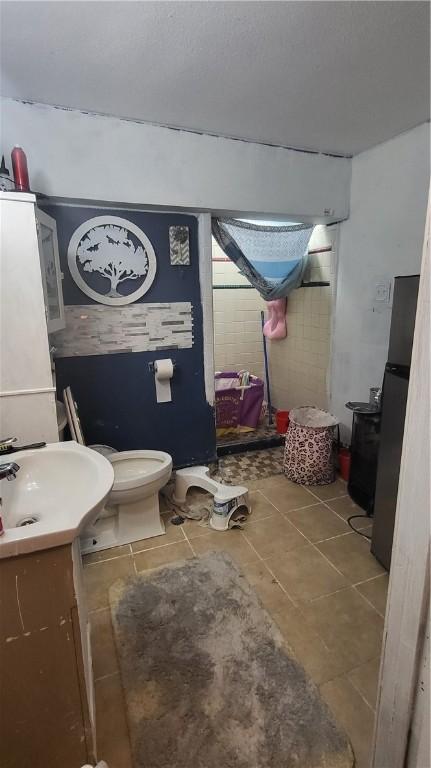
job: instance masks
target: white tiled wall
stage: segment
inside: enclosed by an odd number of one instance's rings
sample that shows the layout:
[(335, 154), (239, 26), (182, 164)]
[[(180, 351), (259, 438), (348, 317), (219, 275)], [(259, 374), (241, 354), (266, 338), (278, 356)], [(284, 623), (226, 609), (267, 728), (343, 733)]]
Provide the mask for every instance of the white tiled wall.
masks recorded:
[[(215, 360), (215, 370), (237, 370), (246, 369), (256, 376), (263, 377), (264, 373), (263, 350), (260, 313), (265, 307), (265, 303), (255, 289), (213, 289), (214, 313)], [(232, 262), (218, 261), (213, 261), (213, 285), (249, 285), (248, 281), (240, 274), (238, 269)], [(224, 254), (213, 238), (213, 258), (225, 258)]]
[(327, 409), (329, 400), (328, 385), (328, 376), (331, 335), (331, 320), (335, 283), (335, 228), (328, 229), (318, 226), (315, 230), (309, 246), (310, 250), (331, 246), (332, 250), (310, 255), (307, 273), (304, 277), (304, 281), (330, 281), (330, 287), (302, 288), (296, 290), (289, 296), (287, 313), (288, 335), (285, 340), (269, 341), (270, 376), (272, 401), (275, 408), (286, 409), (310, 404)]
[[(330, 281), (331, 287), (303, 288), (293, 291), (288, 300), (287, 320), (288, 324), (288, 336), (285, 340), (268, 341), (271, 395), (273, 405), (280, 409), (290, 409), (296, 406), (311, 404), (324, 408), (328, 408), (328, 373), (330, 349), (332, 304), (335, 287), (335, 228), (315, 227), (309, 250), (331, 247), (332, 251), (310, 254), (308, 268), (303, 281)], [(264, 377), (264, 368), (260, 313), (267, 306), (255, 289), (214, 290), (213, 291), (214, 305), (215, 353), (215, 370), (234, 370), (247, 369), (259, 377)], [(247, 281), (232, 262), (213, 261), (213, 285), (227, 284), (248, 285)], [(217, 243), (213, 240), (213, 258), (225, 257)]]

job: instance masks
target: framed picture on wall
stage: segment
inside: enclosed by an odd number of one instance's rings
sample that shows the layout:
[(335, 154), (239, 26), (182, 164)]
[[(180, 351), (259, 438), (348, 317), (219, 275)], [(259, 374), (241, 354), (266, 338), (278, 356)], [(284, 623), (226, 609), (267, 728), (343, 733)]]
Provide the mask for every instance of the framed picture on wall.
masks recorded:
[(190, 265), (189, 227), (185, 226), (169, 226), (169, 233), (170, 255), (170, 261), (172, 266), (186, 266)]

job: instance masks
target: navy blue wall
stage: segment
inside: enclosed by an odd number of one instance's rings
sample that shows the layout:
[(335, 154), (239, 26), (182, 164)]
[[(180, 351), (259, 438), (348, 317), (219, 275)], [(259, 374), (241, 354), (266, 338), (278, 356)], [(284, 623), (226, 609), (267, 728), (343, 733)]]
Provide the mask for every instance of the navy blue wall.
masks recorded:
[[(151, 288), (139, 302), (191, 301), (193, 309), (193, 347), (189, 349), (60, 358), (56, 359), (57, 388), (61, 400), (63, 388), (70, 385), (79, 410), (86, 442), (107, 444), (120, 450), (153, 448), (166, 451), (172, 455), (175, 466), (204, 463), (214, 459), (216, 452), (214, 413), (205, 396), (202, 310), (200, 293), (197, 218), (183, 214), (159, 213), (44, 204), (40, 206), (57, 221), (61, 268), (64, 275), (63, 284), (64, 301), (66, 305), (86, 305), (96, 303), (81, 292), (71, 277), (67, 262), (67, 249), (72, 234), (79, 225), (90, 218), (101, 215), (116, 215), (135, 223), (149, 238), (155, 250), (157, 261), (157, 273)], [(171, 356), (177, 364), (172, 381), (172, 403), (156, 403), (154, 375), (147, 366), (150, 361)], [(169, 248), (169, 228), (173, 225), (188, 225), (190, 232), (190, 246), (191, 266), (171, 266)]]

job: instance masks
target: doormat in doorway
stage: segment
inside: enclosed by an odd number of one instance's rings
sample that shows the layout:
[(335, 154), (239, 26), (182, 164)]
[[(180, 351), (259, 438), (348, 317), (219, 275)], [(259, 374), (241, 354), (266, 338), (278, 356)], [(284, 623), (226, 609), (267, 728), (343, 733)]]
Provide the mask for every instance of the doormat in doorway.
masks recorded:
[(110, 602), (128, 718), (135, 768), (311, 768), (351, 768), (354, 758), (347, 738), (336, 723), (314, 684), (295, 660), (288, 655), (279, 631), (259, 602), (251, 586), (226, 553), (210, 553), (204, 556), (140, 574), (125, 582), (116, 582), (110, 589)]

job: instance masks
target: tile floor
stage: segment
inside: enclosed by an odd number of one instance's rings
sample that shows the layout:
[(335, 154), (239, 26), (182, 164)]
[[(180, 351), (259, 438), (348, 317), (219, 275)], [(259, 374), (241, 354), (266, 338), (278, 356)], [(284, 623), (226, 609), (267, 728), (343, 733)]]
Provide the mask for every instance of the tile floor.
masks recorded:
[[(165, 536), (85, 556), (84, 570), (92, 628), (92, 641), (97, 713), (97, 736), (99, 757), (107, 760), (110, 768), (132, 768), (129, 740), (108, 604), (108, 588), (116, 579), (215, 549), (228, 551), (240, 564), (265, 606), (279, 626), (292, 652), (314, 680), (337, 718), (349, 735), (355, 752), (357, 768), (368, 768), (373, 726), (380, 652), (388, 577), (369, 551), (369, 542), (351, 531), (346, 522), (348, 515), (360, 511), (351, 501), (341, 480), (324, 487), (303, 488), (288, 481), (283, 475), (255, 479), (250, 483), (253, 513), (243, 530), (230, 530), (224, 533), (210, 531), (194, 520), (186, 520), (183, 526), (172, 526), (167, 515), (167, 532)], [(370, 526), (366, 519), (363, 528)]]

